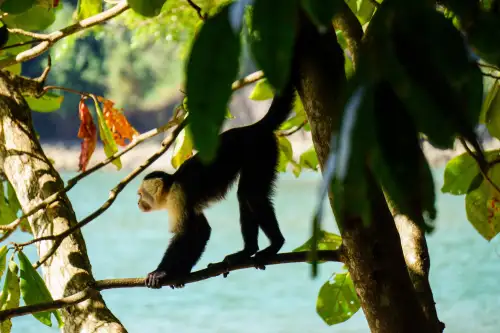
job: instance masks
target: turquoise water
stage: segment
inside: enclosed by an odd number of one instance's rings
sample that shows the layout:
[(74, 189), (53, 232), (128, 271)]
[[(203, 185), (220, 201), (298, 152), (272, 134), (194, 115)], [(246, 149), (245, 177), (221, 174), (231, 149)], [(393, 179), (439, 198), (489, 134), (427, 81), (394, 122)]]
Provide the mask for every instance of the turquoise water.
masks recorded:
[[(219, 277), (188, 285), (181, 290), (136, 288), (103, 291), (103, 295), (107, 304), (131, 333), (156, 332), (194, 333), (211, 332), (230, 333), (369, 332), (361, 310), (347, 322), (331, 327), (327, 326), (315, 312), (316, 297), (320, 287), (333, 271), (340, 269), (340, 264), (328, 263), (320, 266), (320, 277), (314, 280), (310, 279), (310, 267), (303, 263), (270, 266), (264, 271), (250, 269), (233, 272), (226, 279)], [(446, 333), (500, 333), (500, 282), (500, 251), (498, 239), (489, 243), (480, 237), (466, 220), (463, 202), (465, 198), (439, 194), (438, 199), (439, 215), (436, 232), (429, 237), (431, 260), (431, 281), (440, 318), (447, 324)], [(168, 240), (166, 213), (141, 214), (136, 206), (136, 190), (138, 181), (134, 181), (118, 198), (112, 207), (83, 230), (96, 279), (135, 277), (142, 277), (157, 266)], [(277, 214), (287, 241), (282, 251), (288, 251), (303, 243), (310, 235), (310, 217), (316, 203), (318, 175), (310, 173), (296, 179), (290, 175), (281, 175), (275, 200)], [(228, 200), (209, 208), (206, 213), (212, 227), (212, 237), (205, 253), (197, 268), (205, 267), (208, 263), (221, 260), (225, 255), (240, 249), (242, 242), (239, 234), (238, 209), (235, 191), (231, 191)], [(79, 183), (69, 194), (79, 219), (85, 216), (106, 201), (109, 191), (125, 173), (101, 173)], [(13, 319), (13, 333), (57, 332), (57, 328), (47, 328), (30, 316)], [(333, 219), (328, 216), (324, 222), (326, 230), (336, 231)], [(442, 169), (435, 171), (437, 189), (441, 186), (442, 173)], [(27, 235), (17, 235), (15, 240), (28, 239)], [(67, 180), (72, 174), (63, 174)]]

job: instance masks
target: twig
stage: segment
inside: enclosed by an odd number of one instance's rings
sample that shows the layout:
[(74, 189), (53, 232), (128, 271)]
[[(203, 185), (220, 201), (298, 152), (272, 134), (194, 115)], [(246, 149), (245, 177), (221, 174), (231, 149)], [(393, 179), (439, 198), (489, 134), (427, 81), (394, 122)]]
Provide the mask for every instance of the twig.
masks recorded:
[(500, 69), (497, 67), (493, 65), (481, 63), (478, 63), (479, 66), (482, 67), (491, 69), (496, 71), (500, 71)]
[(36, 36), (41, 42), (28, 50), (21, 52), (15, 56), (0, 61), (0, 69), (14, 64), (32, 59), (47, 51), (53, 44), (63, 38), (104, 22), (120, 14), (129, 8), (127, 1), (123, 1), (109, 9), (100, 13), (85, 19), (59, 30), (53, 32), (49, 34), (35, 34), (19, 29), (10, 29), (13, 31), (20, 34)]
[(49, 35), (45, 34), (35, 33), (30, 31), (26, 31), (21, 29), (13, 28), (9, 28), (8, 31), (12, 34), (19, 34), (25, 36), (30, 37), (38, 41), (48, 40), (50, 39)]
[[(109, 279), (96, 281), (94, 285), (88, 287), (84, 290), (76, 293), (70, 296), (49, 302), (8, 309), (0, 311), (0, 322), (7, 319), (20, 316), (67, 307), (81, 302), (91, 297), (99, 291), (110, 289), (122, 288), (145, 287), (144, 278), (127, 278), (123, 279)], [(169, 286), (181, 283), (186, 284), (200, 281), (228, 273), (228, 272), (242, 269), (253, 268), (256, 264), (252, 257), (248, 260), (239, 264), (227, 266), (222, 262), (217, 263), (207, 268), (199, 270), (190, 274), (185, 279), (171, 279), (162, 283), (162, 286)], [(307, 262), (309, 258), (309, 252), (306, 251), (302, 252), (293, 252), (278, 254), (263, 262), (264, 265), (273, 265), (291, 263)], [(317, 251), (318, 260), (325, 261), (335, 261), (340, 262), (342, 258), (342, 249), (336, 250), (323, 250)]]
[(0, 51), (3, 51), (9, 49), (26, 45), (35, 44), (35, 43), (37, 44), (41, 42), (41, 40), (35, 39), (27, 41), (26, 41), (13, 44), (5, 46), (0, 48)]
[(279, 136), (288, 136), (292, 135), (297, 132), (301, 130), (307, 123), (307, 120), (304, 120), (301, 124), (294, 129), (287, 132), (285, 131), (280, 131), (276, 134)]
[(203, 15), (202, 10), (203, 9), (191, 0), (187, 0), (187, 1), (192, 8), (197, 12), (197, 14), (201, 20), (206, 20), (206, 15)]
[[(15, 229), (19, 226), (23, 219), (28, 217), (37, 212), (37, 211), (46, 207), (57, 200), (61, 194), (66, 193), (74, 187), (78, 181), (108, 164), (120, 157), (141, 143), (153, 137), (170, 129), (175, 125), (179, 124), (178, 113), (176, 112), (171, 120), (166, 124), (137, 136), (124, 150), (118, 152), (101, 162), (96, 164), (90, 168), (67, 181), (67, 186), (61, 190), (51, 195), (25, 213), (23, 215), (7, 225), (0, 225), (0, 230), (6, 231), (0, 238), (0, 242), (1, 242), (8, 238)], [(263, 77), (263, 73), (259, 71), (251, 74), (233, 83), (232, 87), (233, 91), (239, 89)], [(89, 96), (90, 94), (63, 87), (55, 86), (48, 86), (42, 89), (45, 92), (51, 89), (58, 89), (86, 96)]]
[(490, 77), (496, 79), (500, 79), (500, 76), (498, 75), (496, 75), (489, 73), (482, 72), (482, 75), (488, 77)]
[(468, 146), (465, 141), (462, 137), (459, 137), (459, 140), (467, 152), (476, 162), (482, 175), (488, 182), (497, 192), (499, 195), (500, 193), (500, 189), (492, 180), (487, 174), (487, 169), (484, 168), (489, 166), (484, 164)]
[(255, 72), (250, 74), (245, 77), (234, 82), (233, 81), (232, 87), (232, 91), (236, 90), (241, 89), (241, 88), (257, 81), (265, 77), (263, 71), (257, 71)]
[(60, 234), (44, 236), (36, 238), (24, 243), (19, 244), (15, 244), (15, 246), (23, 247), (41, 241), (53, 240), (54, 242), (52, 246), (39, 261), (38, 261), (33, 265), (36, 269), (45, 262), (54, 253), (65, 238), (86, 225), (96, 218), (108, 209), (116, 199), (118, 195), (134, 178), (155, 161), (167, 151), (173, 143), (180, 132), (185, 126), (187, 122), (187, 118), (182, 121), (162, 143), (161, 148), (154, 154), (148, 158), (145, 162), (135, 169), (118, 183), (110, 192), (108, 199), (97, 209), (82, 220)]

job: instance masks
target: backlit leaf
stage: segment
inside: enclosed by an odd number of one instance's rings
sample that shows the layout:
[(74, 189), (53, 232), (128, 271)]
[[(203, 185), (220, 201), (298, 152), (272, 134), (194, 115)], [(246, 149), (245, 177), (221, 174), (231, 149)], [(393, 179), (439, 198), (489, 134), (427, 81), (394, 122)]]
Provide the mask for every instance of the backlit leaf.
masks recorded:
[[(102, 0), (79, 0), (78, 5), (79, 3), (78, 11), (77, 20), (82, 20), (86, 18), (90, 17), (99, 13), (102, 11)], [(148, 2), (147, 0), (143, 0), (143, 2)], [(130, 4), (131, 2), (132, 1), (127, 2)]]
[[(106, 123), (105, 118), (99, 105), (97, 98), (94, 102), (98, 119), (99, 133), (102, 144), (103, 143), (105, 155), (109, 157), (115, 154), (118, 150), (117, 145), (113, 138), (113, 136), (107, 124)], [(119, 171), (122, 167), (120, 158), (115, 158), (112, 162), (117, 168)]]
[[(45, 283), (39, 274), (33, 267), (29, 260), (22, 251), (17, 251), (20, 268), (20, 288), (22, 297), (26, 305), (30, 305), (54, 301)], [(51, 315), (53, 313), (59, 323), (59, 327), (62, 327), (62, 321), (58, 310), (53, 310), (37, 313), (33, 313), (33, 316), (42, 323), (50, 327), (52, 326)]]
[(316, 171), (318, 169), (319, 163), (317, 155), (315, 150), (314, 147), (312, 147), (300, 155), (299, 164), (303, 167)]
[[(0, 311), (3, 310), (19, 307), (20, 299), (20, 288), (19, 279), (17, 275), (18, 271), (18, 267), (14, 261), (10, 260), (2, 291), (0, 295)], [(10, 318), (1, 322), (0, 323), (0, 332), (5, 333), (11, 332), (12, 324)]]
[(160, 13), (163, 6), (166, 0), (128, 0), (129, 6), (137, 13), (144, 16), (148, 17), (152, 17), (156, 16)]
[(6, 179), (7, 187), (7, 195), (8, 203), (13, 212), (17, 213), (18, 211), (22, 210), (22, 208), (17, 197), (17, 195), (11, 183), (7, 180)]
[(59, 95), (49, 92), (41, 96), (42, 97), (37, 98), (30, 96), (24, 96), (31, 110), (39, 112), (52, 112), (60, 109), (62, 101), (63, 101), (64, 97), (63, 95)]
[(187, 64), (187, 71), (186, 90), (188, 97), (187, 101), (190, 123), (189, 129), (192, 135), (192, 139), (202, 161), (209, 162), (215, 155), (218, 145), (218, 135), (225, 116), (227, 105), (232, 92), (232, 83), (235, 79), (238, 72), (239, 65), (240, 43), (239, 34), (234, 32), (229, 24), (228, 13), (228, 6), (224, 6), (218, 13), (206, 20), (195, 39)]
[[(322, 230), (318, 231), (317, 248), (319, 250), (337, 250), (342, 244), (342, 240), (339, 235)], [(310, 251), (312, 248), (312, 239), (310, 239), (302, 245), (293, 250), (293, 252)]]
[(249, 97), (249, 99), (258, 101), (265, 100), (273, 98), (274, 94), (274, 92), (272, 87), (265, 78), (258, 81), (257, 82)]
[(123, 110), (119, 110), (114, 107), (114, 102), (107, 99), (99, 98), (99, 101), (103, 103), (103, 113), (106, 123), (112, 134), (114, 142), (121, 146), (125, 146), (128, 144), (124, 140), (132, 141), (134, 137), (138, 136), (139, 134), (135, 128), (131, 126), (127, 119), (123, 113)]
[(0, 8), (0, 10), (7, 13), (12, 14), (19, 14), (24, 12), (31, 8), (35, 3), (35, 0), (5, 0), (1, 3)]
[(93, 121), (92, 116), (88, 108), (85, 103), (84, 99), (81, 99), (79, 105), (79, 118), (81, 123), (79, 129), (77, 136), (83, 140), (81, 143), (81, 149), (79, 159), (79, 171), (84, 172), (88, 164), (95, 149), (97, 141), (97, 131)]
[(322, 286), (319, 292), (317, 300), (316, 309), (318, 314), (329, 326), (344, 322), (353, 316), (360, 308), (360, 303), (358, 298), (351, 278), (349, 272), (339, 273), (334, 274), (332, 282), (328, 281)]
[(292, 51), (294, 43), (295, 26), (298, 18), (299, 0), (255, 0), (254, 2), (249, 39), (252, 53), (257, 64), (263, 70), (266, 77), (269, 82), (276, 90), (280, 91), (289, 79), (292, 57)]
[[(55, 19), (55, 15), (54, 10), (48, 10), (42, 6), (34, 5), (29, 9), (17, 15), (7, 15), (1, 19), (11, 28), (17, 28), (31, 31), (44, 30), (54, 23)], [(16, 1), (18, 0), (11, 0)]]
[(0, 280), (3, 275), (6, 265), (6, 258), (8, 250), (7, 246), (5, 245), (1, 247), (0, 248)]
[(185, 130), (187, 129), (183, 129), (178, 136), (176, 140), (174, 149), (171, 161), (172, 166), (176, 169), (178, 169), (182, 163), (193, 155), (193, 145), (192, 140), (189, 133), (190, 132)]

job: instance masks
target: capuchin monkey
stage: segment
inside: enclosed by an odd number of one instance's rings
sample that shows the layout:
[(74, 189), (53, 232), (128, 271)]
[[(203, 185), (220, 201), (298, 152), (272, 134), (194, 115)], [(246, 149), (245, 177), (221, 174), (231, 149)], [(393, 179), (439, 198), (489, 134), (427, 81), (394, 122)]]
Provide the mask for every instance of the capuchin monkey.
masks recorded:
[[(244, 243), (244, 249), (225, 257), (224, 261), (228, 264), (234, 264), (255, 255), (256, 262), (277, 253), (283, 245), (285, 241), (278, 224), (272, 201), (272, 197), (277, 176), (278, 152), (278, 144), (274, 132), (287, 118), (293, 106), (294, 91), (291, 81), (280, 93), (275, 96), (267, 114), (257, 123), (244, 127), (231, 129), (219, 135), (219, 145), (215, 158), (208, 164), (203, 164), (197, 154), (185, 161), (175, 173), (171, 175), (161, 171), (155, 171), (146, 175), (138, 191), (139, 198), (138, 205), (143, 212), (166, 209), (169, 215), (169, 229), (174, 235), (157, 269), (147, 275), (145, 283), (148, 288), (160, 288), (162, 281), (168, 278), (180, 278), (187, 275), (200, 258), (210, 237), (211, 229), (203, 212), (211, 203), (222, 200), (239, 175), (237, 194), (239, 205), (241, 230)], [(268, 247), (258, 252), (258, 230), (259, 226), (271, 242)]]

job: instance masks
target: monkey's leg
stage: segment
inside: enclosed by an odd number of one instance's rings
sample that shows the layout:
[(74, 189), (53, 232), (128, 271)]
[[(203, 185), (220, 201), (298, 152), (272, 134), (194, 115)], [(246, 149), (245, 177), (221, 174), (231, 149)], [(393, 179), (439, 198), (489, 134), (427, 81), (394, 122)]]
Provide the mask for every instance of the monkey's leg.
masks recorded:
[(245, 187), (245, 182), (244, 178), (240, 178), (240, 181), (237, 196), (238, 196), (240, 215), (240, 221), (241, 231), (244, 243), (244, 247), (243, 250), (236, 252), (225, 257), (224, 262), (231, 264), (246, 260), (258, 251), (258, 224), (254, 214), (252, 212), (252, 208), (249, 201), (247, 199), (247, 193), (243, 190)]
[(263, 200), (262, 198), (258, 198), (258, 202), (255, 203), (256, 210), (260, 212), (259, 225), (262, 229), (270, 241), (270, 245), (266, 248), (256, 253), (255, 256), (256, 261), (259, 261), (273, 255), (277, 254), (284, 244), (285, 240), (279, 226), (275, 213), (274, 208), (270, 200)]
[[(160, 288), (163, 281), (169, 278), (180, 278), (184, 277), (190, 273), (193, 267), (200, 258), (205, 249), (211, 233), (211, 229), (204, 214), (195, 214), (194, 212), (186, 215), (188, 216), (178, 223), (180, 223), (180, 230), (174, 235), (157, 269), (153, 272), (149, 273), (145, 280), (146, 286), (150, 288)], [(178, 284), (171, 287), (182, 287), (184, 284)]]

